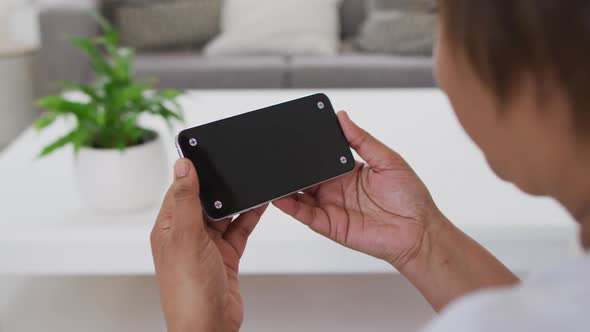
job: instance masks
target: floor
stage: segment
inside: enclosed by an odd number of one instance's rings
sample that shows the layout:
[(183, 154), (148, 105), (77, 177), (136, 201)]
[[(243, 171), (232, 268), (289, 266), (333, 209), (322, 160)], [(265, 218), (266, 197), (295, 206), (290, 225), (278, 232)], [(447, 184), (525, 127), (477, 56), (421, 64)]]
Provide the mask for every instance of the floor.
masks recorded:
[[(417, 292), (400, 275), (390, 275), (306, 276), (251, 276), (241, 279), (246, 308), (246, 319), (242, 331), (247, 332), (337, 331), (341, 332), (364, 331), (376, 332), (387, 331), (415, 331), (433, 316), (433, 312)], [(2, 277), (0, 281), (0, 310), (1, 331), (44, 331), (49, 332), (92, 331), (165, 331), (164, 324), (159, 305), (154, 277)]]

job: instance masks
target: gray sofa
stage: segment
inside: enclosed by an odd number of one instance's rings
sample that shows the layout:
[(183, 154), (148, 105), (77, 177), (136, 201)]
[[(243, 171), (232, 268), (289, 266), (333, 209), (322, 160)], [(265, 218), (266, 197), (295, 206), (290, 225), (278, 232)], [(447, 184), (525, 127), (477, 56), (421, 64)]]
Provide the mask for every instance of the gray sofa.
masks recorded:
[[(281, 88), (360, 88), (383, 87), (431, 87), (435, 85), (432, 73), (432, 58), (425, 58), (346, 52), (334, 57), (300, 57), (260, 56), (212, 58), (202, 57), (197, 51), (189, 52), (162, 51), (157, 53), (141, 53), (137, 55), (134, 70), (138, 77), (159, 77), (160, 87), (167, 87), (184, 89)], [(42, 45), (39, 56), (39, 93), (45, 93), (55, 91), (54, 82), (66, 80), (87, 81), (92, 75), (89, 65), (82, 55), (67, 44), (64, 35), (71, 34), (89, 36), (96, 35), (99, 30), (85, 9), (47, 8), (40, 13), (40, 20)], [(365, 0), (345, 0), (341, 8), (342, 38), (346, 40), (353, 38), (357, 33), (366, 16)]]

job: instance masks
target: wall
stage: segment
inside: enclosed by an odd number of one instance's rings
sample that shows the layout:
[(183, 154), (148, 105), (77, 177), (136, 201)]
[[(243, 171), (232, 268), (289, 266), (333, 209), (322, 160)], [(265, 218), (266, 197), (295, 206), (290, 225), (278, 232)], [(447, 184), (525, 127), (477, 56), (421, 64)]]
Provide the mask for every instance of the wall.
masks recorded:
[(43, 8), (50, 6), (69, 6), (89, 8), (95, 4), (95, 0), (5, 0), (0, 0), (0, 48), (10, 44), (24, 44), (27, 46), (32, 45), (34, 46), (39, 45), (39, 28), (37, 20), (37, 12)]
[(37, 16), (37, 12), (33, 7), (14, 4), (13, 6), (5, 4), (0, 5), (0, 48), (5, 47), (9, 47), (14, 44), (29, 46), (35, 46), (39, 45), (39, 38)]

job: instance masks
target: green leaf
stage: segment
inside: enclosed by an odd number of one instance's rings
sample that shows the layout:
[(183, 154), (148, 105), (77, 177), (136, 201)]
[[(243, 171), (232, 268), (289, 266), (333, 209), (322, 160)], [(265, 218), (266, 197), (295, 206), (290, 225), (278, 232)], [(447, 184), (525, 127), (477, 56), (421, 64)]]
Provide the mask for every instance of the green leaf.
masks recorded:
[(91, 103), (85, 103), (73, 102), (66, 99), (60, 96), (49, 96), (41, 99), (37, 102), (38, 106), (57, 113), (70, 113), (76, 115), (80, 119), (85, 119), (92, 118), (93, 113), (95, 112), (96, 106)]
[(93, 88), (87, 85), (70, 82), (64, 82), (63, 85), (65, 91), (70, 91), (79, 92), (87, 96), (95, 102), (100, 102), (101, 98), (98, 94), (98, 92)]
[(105, 59), (94, 43), (90, 39), (78, 37), (71, 37), (70, 41), (72, 45), (84, 51), (90, 58), (93, 66), (97, 73), (116, 79), (116, 76), (111, 66)]
[(183, 93), (180, 91), (173, 89), (163, 89), (165, 90), (158, 91), (156, 94), (156, 96), (162, 98), (166, 100), (170, 100), (175, 99), (182, 95)]
[(68, 144), (73, 142), (77, 133), (77, 129), (71, 132), (48, 145), (41, 151), (40, 156), (40, 157), (44, 157), (50, 154), (56, 150), (63, 147)]
[(130, 137), (132, 142), (137, 143), (135, 142), (140, 142), (146, 135), (146, 131), (140, 128), (135, 126), (135, 127), (129, 129), (129, 137)]
[(120, 108), (127, 105), (132, 102), (136, 101), (142, 97), (143, 90), (142, 87), (133, 85), (127, 86), (121, 88), (114, 91), (112, 95), (112, 105), (116, 108)]
[(117, 140), (117, 142), (115, 144), (115, 148), (120, 151), (124, 151), (126, 149), (127, 145), (125, 141), (123, 140)]
[(59, 113), (53, 112), (46, 112), (43, 116), (36, 120), (35, 125), (35, 126), (37, 130), (41, 130), (46, 128), (53, 124), (59, 115)]
[(162, 105), (161, 105), (159, 109), (159, 114), (165, 118), (166, 119), (172, 118), (173, 119), (178, 120), (182, 120), (182, 116), (179, 114)]
[(122, 129), (122, 130), (126, 132), (130, 132), (137, 128), (137, 124), (138, 116), (134, 114), (129, 116), (125, 119), (122, 119), (123, 124)]
[(134, 52), (132, 50), (125, 48), (113, 51), (117, 54), (115, 55), (111, 55), (113, 58), (113, 66), (115, 73), (120, 81), (131, 81), (131, 64), (133, 60), (134, 56)]
[(74, 148), (74, 153), (77, 155), (81, 147), (85, 145), (87, 141), (91, 136), (91, 134), (88, 128), (83, 127), (79, 127), (76, 132), (76, 133), (72, 139), (72, 141)]
[(103, 16), (93, 10), (90, 15), (98, 22), (102, 29), (104, 33), (104, 39), (106, 43), (113, 46), (117, 46), (119, 42), (119, 36), (113, 27)]
[(143, 97), (144, 87), (137, 84), (122, 84), (115, 82), (110, 82), (105, 85), (105, 106), (109, 117), (115, 116), (115, 114), (119, 114), (127, 112), (133, 113), (137, 112), (133, 106), (141, 101)]

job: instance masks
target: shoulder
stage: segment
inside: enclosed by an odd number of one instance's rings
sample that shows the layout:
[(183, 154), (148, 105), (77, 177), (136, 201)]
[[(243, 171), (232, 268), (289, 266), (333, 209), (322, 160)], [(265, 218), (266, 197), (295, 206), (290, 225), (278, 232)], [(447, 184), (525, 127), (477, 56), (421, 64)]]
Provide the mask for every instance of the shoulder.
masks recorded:
[(519, 287), (482, 291), (465, 297), (450, 305), (423, 332), (450, 332), (477, 331), (481, 332), (512, 331), (537, 331), (535, 332), (565, 330), (575, 332), (587, 331), (590, 325), (590, 319), (585, 311), (590, 305), (590, 299), (587, 287), (583, 291), (559, 287), (551, 288), (519, 286)]

